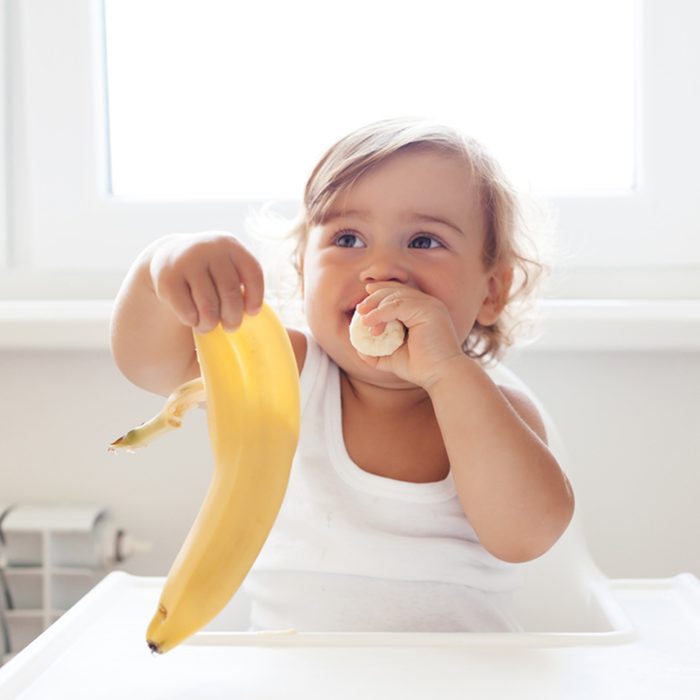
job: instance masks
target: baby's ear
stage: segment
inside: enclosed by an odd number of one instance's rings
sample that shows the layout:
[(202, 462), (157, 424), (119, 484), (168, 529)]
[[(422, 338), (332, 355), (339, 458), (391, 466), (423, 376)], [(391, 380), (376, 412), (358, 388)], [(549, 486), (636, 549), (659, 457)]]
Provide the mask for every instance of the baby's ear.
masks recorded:
[(502, 263), (494, 266), (490, 274), (487, 285), (487, 294), (483, 301), (481, 308), (477, 316), (478, 322), (483, 326), (489, 326), (495, 324), (508, 300), (513, 280), (513, 267), (507, 264)]

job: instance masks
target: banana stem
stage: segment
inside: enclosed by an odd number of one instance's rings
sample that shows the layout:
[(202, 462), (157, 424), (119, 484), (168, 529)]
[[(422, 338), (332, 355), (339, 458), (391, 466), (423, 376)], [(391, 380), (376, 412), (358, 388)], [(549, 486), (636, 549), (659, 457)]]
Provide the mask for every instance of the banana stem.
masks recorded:
[(113, 441), (108, 448), (109, 453), (122, 449), (132, 453), (135, 449), (147, 446), (151, 441), (168, 432), (181, 426), (184, 414), (205, 399), (205, 390), (203, 381), (201, 377), (189, 381), (176, 388), (167, 399), (163, 408), (157, 415)]

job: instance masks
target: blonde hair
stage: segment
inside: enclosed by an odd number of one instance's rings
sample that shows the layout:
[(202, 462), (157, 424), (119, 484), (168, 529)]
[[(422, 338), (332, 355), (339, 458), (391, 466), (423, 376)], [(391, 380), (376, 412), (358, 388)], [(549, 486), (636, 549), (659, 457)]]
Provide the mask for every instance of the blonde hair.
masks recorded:
[(526, 240), (518, 195), (505, 176), (497, 162), (478, 141), (444, 125), (413, 119), (389, 119), (370, 124), (347, 135), (328, 149), (312, 172), (306, 184), (300, 217), (290, 234), (297, 240), (294, 255), (294, 265), (302, 283), (303, 262), (309, 230), (323, 221), (337, 195), (349, 187), (364, 174), (398, 152), (413, 149), (430, 149), (456, 156), (464, 160), (478, 184), (480, 199), (486, 222), (486, 234), (482, 260), (487, 270), (500, 263), (505, 263), (513, 268), (513, 282), (508, 290), (499, 319), (492, 325), (484, 326), (477, 321), (462, 347), (466, 354), (485, 363), (498, 358), (513, 341), (513, 332), (518, 315), (513, 312), (514, 302), (519, 301), (520, 311), (524, 308), (523, 302), (531, 296), (544, 266), (526, 251), (531, 241)]

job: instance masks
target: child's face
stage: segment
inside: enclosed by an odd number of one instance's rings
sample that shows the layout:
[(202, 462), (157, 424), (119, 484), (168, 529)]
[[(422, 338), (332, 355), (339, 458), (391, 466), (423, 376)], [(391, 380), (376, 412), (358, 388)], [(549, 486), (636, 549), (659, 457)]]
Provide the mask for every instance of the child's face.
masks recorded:
[(355, 306), (367, 296), (365, 285), (371, 282), (399, 282), (440, 299), (448, 309), (458, 338), (465, 341), (477, 319), (484, 325), (495, 323), (500, 309), (499, 302), (509, 274), (503, 265), (486, 271), (483, 261), (485, 223), (477, 189), (466, 165), (456, 157), (432, 150), (416, 150), (396, 153), (337, 196), (325, 221), (310, 230), (303, 262), (304, 306), (309, 327), (320, 344), (336, 363), (348, 372), (375, 373), (359, 358), (349, 342), (348, 328)]

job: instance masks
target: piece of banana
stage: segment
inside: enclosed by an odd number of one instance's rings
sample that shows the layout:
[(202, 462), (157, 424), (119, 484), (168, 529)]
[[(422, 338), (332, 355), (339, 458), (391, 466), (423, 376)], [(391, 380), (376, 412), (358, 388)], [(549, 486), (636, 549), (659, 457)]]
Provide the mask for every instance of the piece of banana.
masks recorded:
[(209, 436), (215, 464), (210, 486), (190, 531), (168, 574), (156, 612), (147, 630), (147, 642), (152, 651), (165, 653), (199, 630), (217, 615), (235, 593), (255, 561), (273, 525), (285, 494), (300, 428), (299, 382), (296, 362), (287, 332), (269, 306), (265, 305), (258, 315), (245, 317), (240, 328), (229, 334), (219, 327), (207, 334), (194, 334), (206, 393)]
[(350, 340), (354, 348), (364, 355), (376, 357), (392, 355), (404, 342), (406, 330), (405, 326), (397, 320), (392, 320), (387, 323), (383, 332), (377, 336), (371, 335), (371, 329), (362, 322), (362, 315), (356, 310), (353, 315), (349, 328)]

